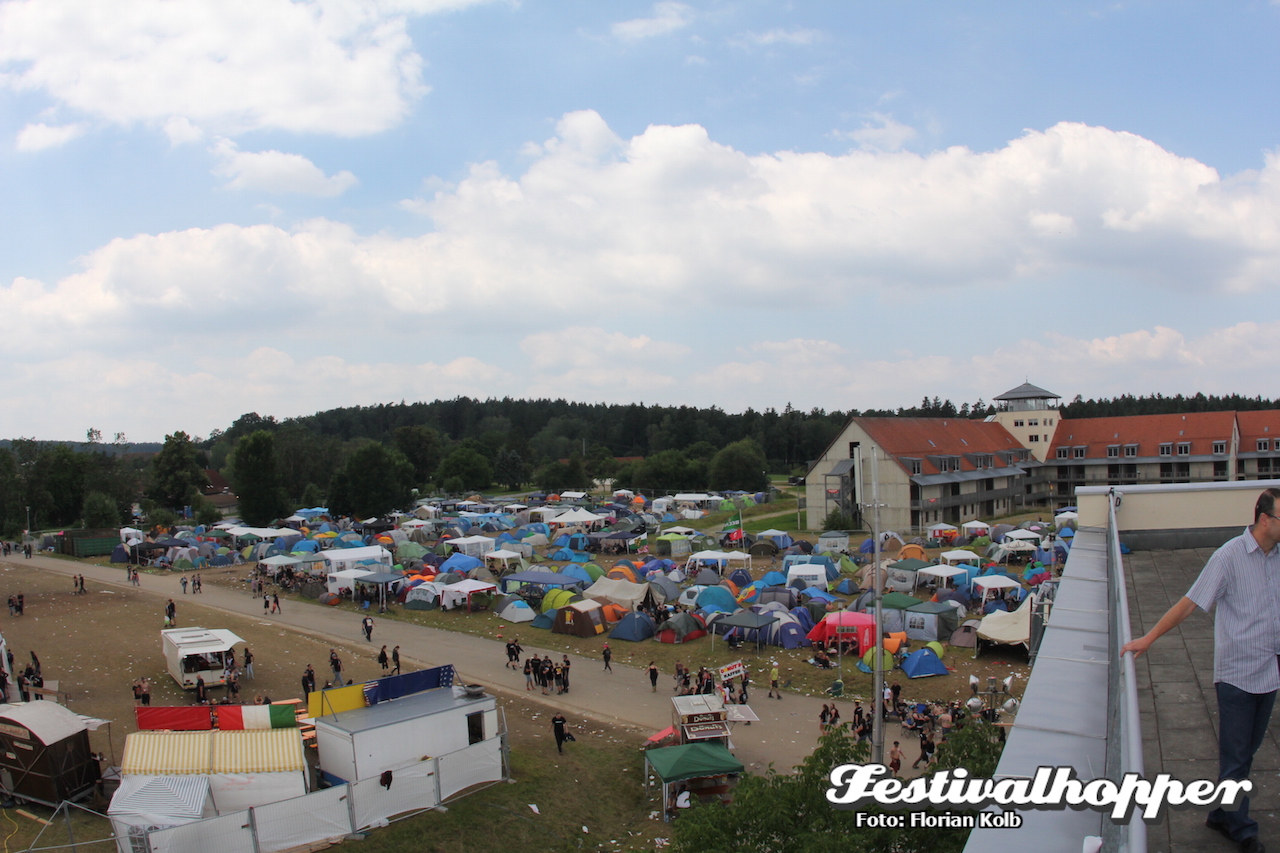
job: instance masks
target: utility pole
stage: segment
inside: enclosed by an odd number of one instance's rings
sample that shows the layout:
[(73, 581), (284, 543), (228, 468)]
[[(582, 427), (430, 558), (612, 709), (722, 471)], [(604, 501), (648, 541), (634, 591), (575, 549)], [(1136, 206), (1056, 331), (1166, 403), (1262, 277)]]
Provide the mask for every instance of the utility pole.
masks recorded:
[(873, 671), (873, 706), (876, 710), (872, 732), (872, 754), (871, 759), (873, 763), (884, 764), (884, 728), (887, 724), (887, 711), (883, 708), (884, 676), (884, 657), (882, 600), (883, 594), (883, 581), (881, 561), (880, 518), (880, 504), (878, 489), (878, 448), (873, 446), (871, 455), (872, 483), (871, 502), (866, 506), (872, 510), (872, 527), (874, 568), (873, 573), (874, 599), (875, 639)]

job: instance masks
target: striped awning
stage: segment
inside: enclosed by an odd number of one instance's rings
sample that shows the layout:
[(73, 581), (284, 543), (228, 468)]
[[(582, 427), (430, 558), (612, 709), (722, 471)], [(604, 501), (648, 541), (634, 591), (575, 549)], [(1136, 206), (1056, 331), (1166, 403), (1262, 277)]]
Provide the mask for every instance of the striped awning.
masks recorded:
[(229, 731), (159, 732), (146, 731), (130, 734), (126, 739), (121, 774), (174, 775), (224, 773), (301, 772), (306, 770), (306, 761), (299, 729), (284, 729)]

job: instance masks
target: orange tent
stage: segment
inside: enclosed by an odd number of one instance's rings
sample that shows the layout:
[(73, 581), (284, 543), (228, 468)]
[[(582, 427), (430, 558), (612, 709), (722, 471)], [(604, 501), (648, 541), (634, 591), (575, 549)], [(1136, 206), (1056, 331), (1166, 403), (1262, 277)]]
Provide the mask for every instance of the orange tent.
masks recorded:
[(632, 583), (637, 583), (639, 582), (634, 571), (626, 566), (617, 565), (606, 574), (606, 578), (625, 580)]
[(922, 546), (913, 543), (905, 545), (900, 549), (898, 557), (900, 560), (911, 558), (927, 561), (925, 552)]

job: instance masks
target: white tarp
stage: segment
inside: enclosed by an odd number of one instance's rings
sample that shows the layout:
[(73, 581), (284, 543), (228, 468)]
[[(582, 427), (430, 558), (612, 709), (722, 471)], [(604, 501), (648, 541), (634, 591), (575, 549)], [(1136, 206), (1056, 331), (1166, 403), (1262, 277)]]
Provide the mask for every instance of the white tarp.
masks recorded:
[(465, 606), (469, 595), (482, 592), (496, 592), (497, 588), (494, 584), (471, 579), (467, 579), (454, 584), (446, 585), (440, 593), (441, 606), (446, 609)]
[(996, 611), (981, 619), (977, 632), (979, 638), (998, 643), (1027, 645), (1029, 641), (1031, 616), (1031, 603), (1033, 596), (1028, 595), (1015, 611)]
[(614, 603), (630, 610), (636, 609), (639, 604), (643, 602), (649, 591), (648, 583), (632, 583), (626, 580), (601, 577), (581, 594), (587, 599)]
[(969, 550), (961, 549), (955, 549), (942, 552), (939, 557), (940, 562), (949, 565), (953, 565), (961, 563), (981, 563), (981, 556)]
[(348, 569), (328, 574), (326, 586), (327, 591), (337, 595), (341, 589), (349, 589), (354, 590), (355, 584), (362, 578), (377, 574), (376, 571), (365, 569)]
[(939, 566), (935, 565), (922, 568), (917, 571), (915, 581), (917, 585), (925, 578), (931, 577), (937, 579), (941, 584), (945, 586), (945, 581), (958, 576), (967, 575), (967, 570), (961, 567), (943, 566)]
[(321, 558), (325, 563), (327, 573), (334, 573), (355, 567), (357, 563), (370, 560), (388, 567), (392, 566), (392, 556), (390, 551), (378, 545), (350, 548), (336, 548), (327, 550), (320, 553)]

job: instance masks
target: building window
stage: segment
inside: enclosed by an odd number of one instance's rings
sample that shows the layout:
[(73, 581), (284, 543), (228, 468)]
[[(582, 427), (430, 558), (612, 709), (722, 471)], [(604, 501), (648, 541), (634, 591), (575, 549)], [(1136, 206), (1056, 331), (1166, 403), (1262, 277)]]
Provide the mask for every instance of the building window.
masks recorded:
[(1066, 447), (1058, 447), (1056, 454), (1056, 458), (1061, 459), (1065, 459), (1069, 458), (1070, 453), (1070, 449)]
[(1107, 448), (1107, 458), (1118, 458), (1120, 455), (1120, 445), (1109, 445)]
[(1124, 446), (1124, 453), (1125, 457), (1136, 457), (1138, 454), (1138, 445), (1134, 444), (1130, 444)]
[(1226, 453), (1226, 441), (1214, 441), (1212, 447), (1212, 452), (1215, 454), (1222, 454)]
[(1087, 447), (1082, 446), (1078, 446), (1073, 448), (1073, 458), (1082, 459), (1086, 457)]
[(1054, 423), (1052, 418), (1045, 418), (1044, 421), (1044, 425), (1046, 426), (1050, 426)]
[(1036, 434), (1031, 434), (1029, 437), (1029, 442), (1034, 443), (1038, 443), (1040, 439), (1040, 436)]
[(1180, 456), (1190, 455), (1190, 442), (1179, 442), (1177, 448), (1177, 454)]
[(1226, 480), (1228, 475), (1228, 464), (1227, 460), (1215, 460), (1213, 463), (1213, 476), (1214, 480)]
[(922, 468), (921, 460), (917, 459), (907, 459), (906, 462), (910, 474), (917, 475), (921, 474)]
[(1027, 421), (1028, 426), (1033, 427), (1039, 427), (1039, 418), (1032, 418)]
[(1161, 443), (1159, 446), (1159, 456), (1172, 456), (1172, 443)]
[(1263, 439), (1258, 439), (1256, 443), (1256, 449), (1260, 452), (1265, 452), (1270, 450), (1270, 440), (1265, 438)]

